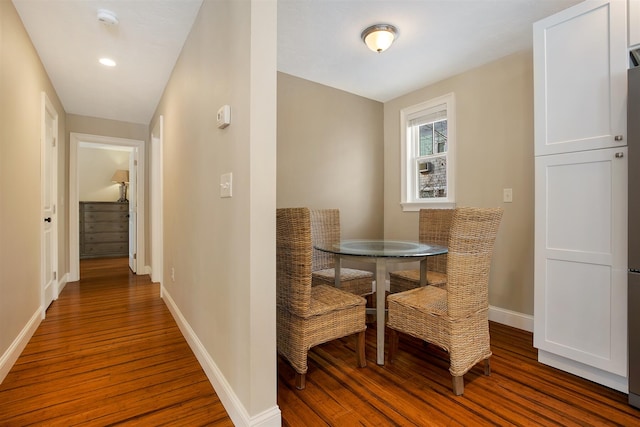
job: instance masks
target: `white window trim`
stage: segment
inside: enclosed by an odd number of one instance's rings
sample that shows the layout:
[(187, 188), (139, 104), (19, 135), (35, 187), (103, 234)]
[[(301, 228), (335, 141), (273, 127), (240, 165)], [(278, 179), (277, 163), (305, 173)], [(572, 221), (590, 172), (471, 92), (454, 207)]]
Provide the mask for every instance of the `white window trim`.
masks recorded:
[[(401, 109), (400, 113), (401, 143), (401, 204), (404, 211), (417, 211), (423, 208), (455, 208), (455, 172), (456, 158), (455, 154), (457, 149), (455, 125), (455, 94), (452, 92), (447, 94), (416, 105)], [(413, 194), (414, 171), (412, 167), (409, 167), (411, 153), (407, 146), (407, 125), (410, 117), (421, 111), (433, 108), (445, 103), (447, 111), (447, 130), (448, 134), (447, 155), (447, 197), (431, 201), (423, 200), (415, 200)]]

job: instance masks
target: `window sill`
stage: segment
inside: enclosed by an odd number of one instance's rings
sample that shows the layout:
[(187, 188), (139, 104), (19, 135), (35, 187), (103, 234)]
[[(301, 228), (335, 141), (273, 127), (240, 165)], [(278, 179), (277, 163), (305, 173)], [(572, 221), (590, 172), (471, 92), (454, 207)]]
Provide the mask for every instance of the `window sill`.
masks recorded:
[(422, 201), (418, 202), (402, 202), (401, 205), (403, 211), (418, 211), (421, 209), (433, 208), (434, 209), (452, 209), (456, 207), (455, 202), (447, 201)]

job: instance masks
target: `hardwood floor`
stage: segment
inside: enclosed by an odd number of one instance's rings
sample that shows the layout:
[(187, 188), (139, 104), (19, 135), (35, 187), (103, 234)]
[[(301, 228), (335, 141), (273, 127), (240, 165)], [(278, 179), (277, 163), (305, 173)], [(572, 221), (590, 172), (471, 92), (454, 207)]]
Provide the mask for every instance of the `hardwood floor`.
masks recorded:
[(0, 386), (0, 426), (110, 425), (122, 423), (153, 426), (166, 424), (190, 426), (201, 425), (234, 426), (165, 305), (159, 297), (159, 285), (151, 283), (148, 276), (130, 275), (126, 259), (81, 261), (81, 281), (67, 284), (61, 295), (48, 309), (47, 315), (10, 372)]
[(356, 425), (377, 426), (624, 426), (640, 426), (640, 411), (627, 405), (627, 395), (541, 364), (537, 362), (537, 350), (532, 347), (532, 334), (503, 325), (490, 323), (493, 356), (491, 360), (492, 374), (488, 377), (483, 375), (483, 364), (479, 364), (466, 374), (464, 396), (455, 396), (452, 392), (451, 376), (448, 371), (448, 356), (444, 351), (402, 334), (397, 359), (382, 367), (375, 364), (375, 324), (367, 328), (367, 367), (360, 369), (356, 367), (355, 352), (355, 338), (346, 338), (316, 347), (309, 353), (309, 367), (306, 390), (297, 391), (294, 386), (294, 372), (286, 362), (279, 360), (278, 399), (284, 426), (352, 426)]
[[(159, 295), (158, 285), (150, 283), (148, 276), (129, 275), (126, 259), (82, 261), (81, 267), (82, 282), (68, 284), (59, 299), (52, 304), (45, 319), (0, 387), (0, 426), (138, 425), (231, 426), (231, 421)], [(626, 395), (537, 363), (531, 334), (498, 324), (491, 324), (492, 348), (492, 376), (484, 377), (481, 364), (465, 376), (465, 394), (456, 398), (452, 393), (446, 353), (402, 334), (397, 360), (382, 367), (375, 364), (375, 328), (373, 323), (367, 330), (367, 368), (356, 368), (353, 337), (349, 337), (316, 347), (310, 351), (306, 390), (299, 391), (294, 388), (294, 372), (284, 360), (278, 359), (278, 400), (284, 426), (480, 426), (484, 425), (625, 426), (640, 425), (640, 412), (626, 404)]]

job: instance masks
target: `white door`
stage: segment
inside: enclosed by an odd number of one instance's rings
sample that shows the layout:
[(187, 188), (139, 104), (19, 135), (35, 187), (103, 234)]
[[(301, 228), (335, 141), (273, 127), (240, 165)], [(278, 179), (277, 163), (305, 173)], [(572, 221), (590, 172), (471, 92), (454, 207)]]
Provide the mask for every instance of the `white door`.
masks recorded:
[(45, 311), (52, 301), (57, 298), (57, 223), (56, 207), (57, 193), (57, 147), (58, 115), (55, 109), (43, 91), (42, 96), (41, 155), (41, 196), (42, 218), (41, 255), (42, 307), (43, 316), (45, 315)]
[(535, 262), (534, 347), (625, 378), (627, 370), (627, 324), (626, 320), (627, 276), (627, 147), (535, 157)]
[(534, 75), (535, 155), (542, 155), (620, 146), (626, 145), (626, 85), (628, 62), (626, 35), (626, 1), (597, 0), (578, 4), (559, 13), (535, 23), (533, 27), (534, 55)]
[(137, 202), (138, 198), (137, 185), (137, 165), (138, 151), (136, 147), (132, 152), (129, 158), (129, 210), (129, 264), (130, 268), (133, 273), (137, 273)]

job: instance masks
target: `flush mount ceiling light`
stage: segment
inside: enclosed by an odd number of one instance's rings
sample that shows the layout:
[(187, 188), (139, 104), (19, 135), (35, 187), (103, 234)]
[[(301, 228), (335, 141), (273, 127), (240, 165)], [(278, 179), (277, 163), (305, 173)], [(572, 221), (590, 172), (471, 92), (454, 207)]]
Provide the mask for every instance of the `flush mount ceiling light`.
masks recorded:
[(116, 25), (119, 23), (117, 15), (113, 12), (105, 9), (99, 9), (97, 13), (97, 17), (98, 21), (104, 24), (109, 25)]
[(100, 58), (99, 61), (101, 64), (110, 67), (114, 67), (116, 66), (116, 62), (112, 59), (104, 57), (105, 58)]
[(364, 42), (372, 51), (380, 53), (389, 48), (397, 36), (398, 32), (395, 26), (388, 24), (376, 24), (367, 28), (362, 32), (361, 37)]

